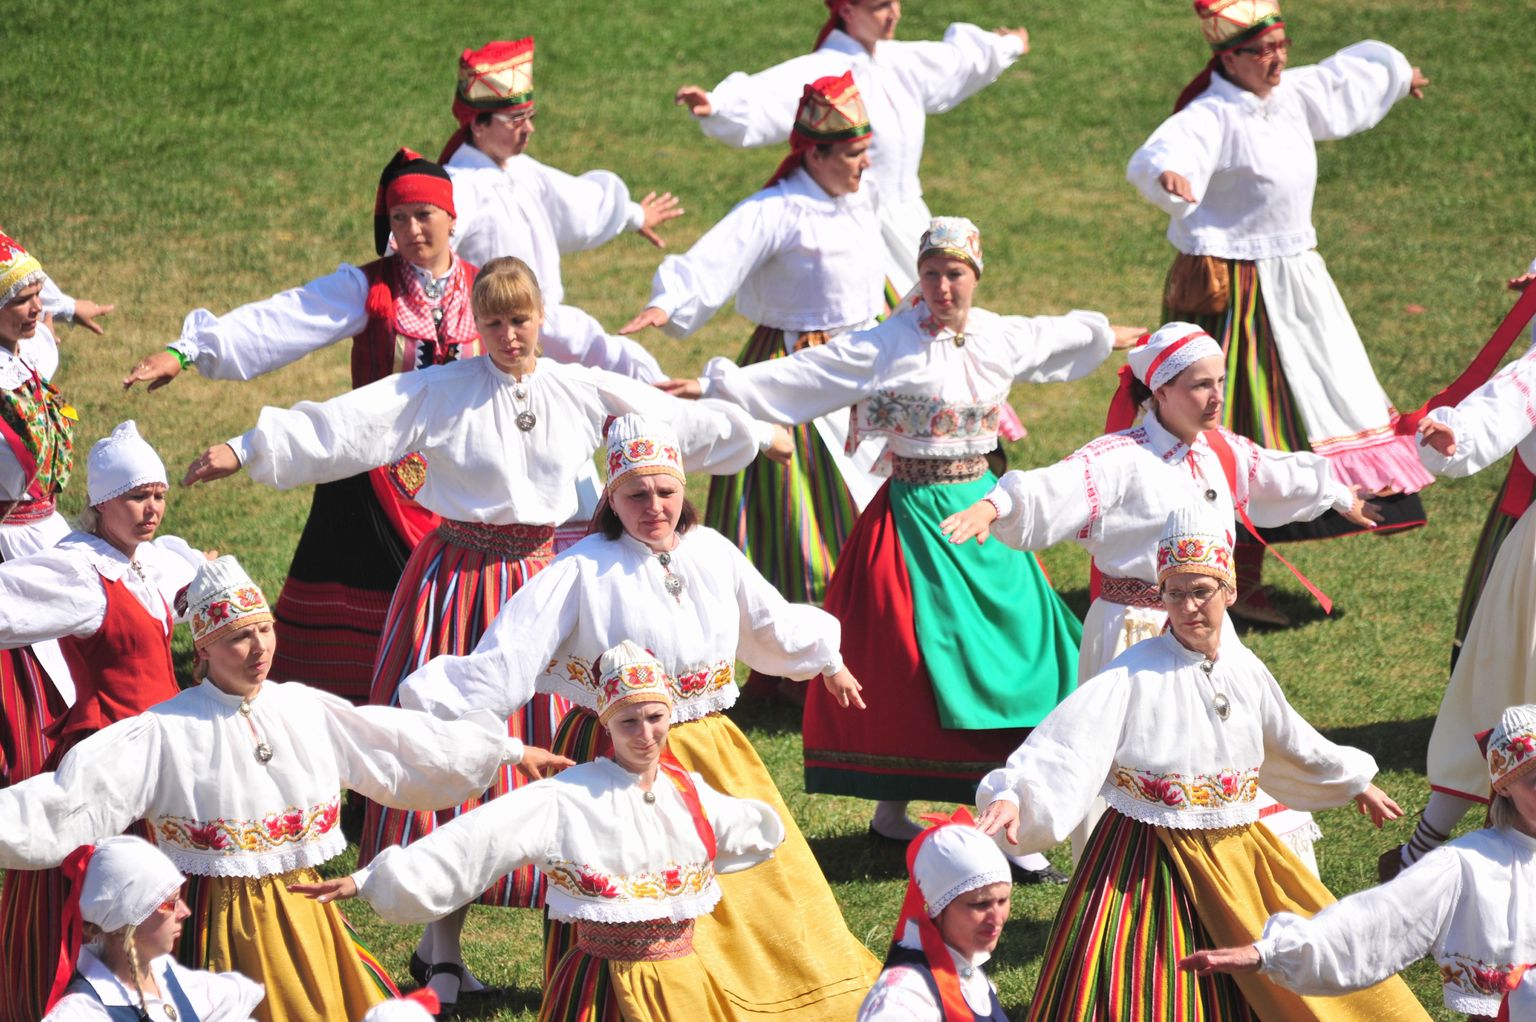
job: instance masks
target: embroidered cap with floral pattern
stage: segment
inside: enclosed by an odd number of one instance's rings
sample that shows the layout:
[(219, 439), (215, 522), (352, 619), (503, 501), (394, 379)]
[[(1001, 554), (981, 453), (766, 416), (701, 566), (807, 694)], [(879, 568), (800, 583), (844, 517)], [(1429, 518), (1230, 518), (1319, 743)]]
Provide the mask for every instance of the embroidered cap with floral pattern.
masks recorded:
[(13, 239), (0, 232), (0, 306), (8, 304), (25, 288), (45, 280), (45, 274), (38, 260)]
[(1173, 574), (1200, 574), (1210, 576), (1235, 587), (1236, 581), (1233, 563), (1233, 539), (1231, 525), (1220, 522), (1204, 507), (1189, 505), (1174, 510), (1167, 518), (1157, 549), (1157, 576), (1159, 586)]
[(609, 492), (625, 477), (633, 475), (669, 474), (681, 481), (686, 481), (679, 441), (669, 426), (632, 413), (616, 418), (607, 430), (607, 488)]
[(979, 228), (967, 217), (935, 217), (931, 221), (920, 241), (917, 263), (920, 267), (924, 260), (934, 255), (944, 255), (959, 259), (969, 264), (979, 280), (983, 271), (983, 259)]
[(185, 593), (187, 615), (191, 624), (195, 648), (204, 648), (235, 628), (273, 620), (273, 615), (261, 589), (255, 584), (233, 556), (225, 555), (203, 565)]
[(597, 705), (599, 723), (605, 726), (616, 712), (624, 707), (635, 703), (658, 702), (673, 706), (673, 681), (656, 657), (633, 641), (626, 640), (602, 654), (598, 664), (599, 670)]
[(1486, 749), (1491, 785), (1496, 793), (1503, 794), (1513, 781), (1536, 768), (1536, 704), (1511, 706), (1503, 712), (1498, 724), (1488, 736)]

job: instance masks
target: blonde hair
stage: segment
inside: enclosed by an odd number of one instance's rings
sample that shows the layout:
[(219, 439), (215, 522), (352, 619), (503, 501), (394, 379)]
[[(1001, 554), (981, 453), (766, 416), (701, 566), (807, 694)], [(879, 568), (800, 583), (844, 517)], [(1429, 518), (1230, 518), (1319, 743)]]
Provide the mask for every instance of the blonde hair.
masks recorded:
[(95, 535), (99, 529), (101, 517), (98, 508), (92, 505), (85, 505), (74, 520), (74, 528), (80, 532)]
[(138, 996), (141, 1017), (148, 1018), (147, 1003), (142, 987), (139, 982), (141, 970), (135, 939), (138, 924), (130, 924), (119, 930), (120, 936), (134, 982), (134, 986)]
[(472, 311), (477, 319), (529, 315), (543, 312), (542, 291), (532, 270), (525, 262), (515, 257), (499, 257), (488, 262), (480, 269), (473, 286), (471, 295)]
[(1490, 802), (1488, 812), (1489, 825), (1497, 829), (1509, 831), (1518, 829), (1517, 825), (1520, 819), (1520, 815), (1513, 802), (1507, 795), (1494, 793)]

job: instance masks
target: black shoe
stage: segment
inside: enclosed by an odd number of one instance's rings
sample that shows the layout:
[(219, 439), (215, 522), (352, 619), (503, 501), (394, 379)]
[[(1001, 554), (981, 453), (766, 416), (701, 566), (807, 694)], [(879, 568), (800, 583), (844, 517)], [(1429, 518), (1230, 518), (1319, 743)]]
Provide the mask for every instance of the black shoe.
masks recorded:
[(450, 1000), (439, 995), (441, 1007), (437, 1017), (441, 1019), (451, 1017), (455, 1014), (463, 980), (464, 967), (456, 963), (443, 962), (430, 965), (427, 970), (427, 981), (438, 975), (446, 975), (456, 980), (457, 987), (454, 992), (454, 997)]
[(413, 950), (408, 967), (409, 974), (418, 986), (424, 986), (429, 976), (430, 966), (424, 959), (420, 957), (419, 952)]
[(886, 834), (876, 829), (873, 823), (868, 824), (868, 835), (880, 841), (905, 845), (910, 842), (910, 838), (897, 837)]
[(1049, 865), (1039, 870), (1033, 870), (1025, 868), (1010, 860), (1010, 866), (1014, 882), (1023, 885), (1063, 885), (1068, 883), (1070, 879), (1068, 875)]
[(1403, 846), (1395, 846), (1379, 856), (1377, 863), (1377, 869), (1379, 881), (1384, 884), (1396, 877), (1406, 867), (1402, 859)]

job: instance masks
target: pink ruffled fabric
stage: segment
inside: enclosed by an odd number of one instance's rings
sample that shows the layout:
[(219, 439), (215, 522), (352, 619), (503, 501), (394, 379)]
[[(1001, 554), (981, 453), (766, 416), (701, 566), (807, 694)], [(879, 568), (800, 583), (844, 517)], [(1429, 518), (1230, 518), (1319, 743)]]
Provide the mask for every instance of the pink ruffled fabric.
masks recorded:
[(1027, 436), (1027, 430), (1009, 401), (1004, 401), (1001, 405), (998, 432), (1001, 438), (1010, 442), (1016, 442)]
[(1367, 493), (1415, 493), (1432, 483), (1435, 477), (1420, 463), (1416, 449), (1416, 438), (1412, 436), (1395, 436), (1379, 444), (1327, 454), (1337, 476), (1347, 484), (1360, 486)]

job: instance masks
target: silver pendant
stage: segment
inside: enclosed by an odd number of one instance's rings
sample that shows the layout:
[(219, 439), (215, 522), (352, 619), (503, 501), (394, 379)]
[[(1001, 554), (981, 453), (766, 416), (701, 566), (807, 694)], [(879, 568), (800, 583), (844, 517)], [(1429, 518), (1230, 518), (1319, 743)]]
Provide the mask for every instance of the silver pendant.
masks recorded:
[(643, 801), (647, 804), (654, 804), (656, 801), (656, 794), (652, 791), (645, 791), (643, 794)]
[(528, 432), (532, 430), (537, 423), (537, 418), (535, 414), (530, 411), (522, 411), (517, 414), (515, 421), (518, 428), (524, 432)]
[(1213, 489), (1207, 489), (1204, 493), (1205, 499), (1209, 502), (1214, 502), (1217, 498), (1217, 491)]
[(526, 388), (523, 383), (519, 382), (514, 385), (513, 393), (514, 398), (518, 401), (523, 401), (527, 399), (528, 394)]
[(1208, 678), (1211, 676), (1214, 668), (1214, 661), (1206, 657), (1199, 666)]
[(966, 340), (964, 333), (954, 335), (953, 339), (953, 343), (956, 348), (962, 348), (965, 346)]
[(683, 590), (684, 586), (683, 580), (679, 577), (669, 573), (664, 580), (664, 587), (667, 593), (677, 599)]
[(248, 717), (252, 712), (251, 707), (248, 701), (242, 701), (238, 708), (239, 713)]
[(656, 554), (658, 561), (664, 569), (669, 569), (670, 562), (671, 560), (670, 553), (665, 551)]
[(257, 745), (255, 752), (256, 759), (260, 762), (264, 764), (270, 761), (273, 757), (273, 751), (266, 743), (262, 742)]
[(1212, 700), (1212, 706), (1219, 718), (1224, 721), (1228, 719), (1230, 712), (1230, 704), (1225, 694), (1217, 693)]

